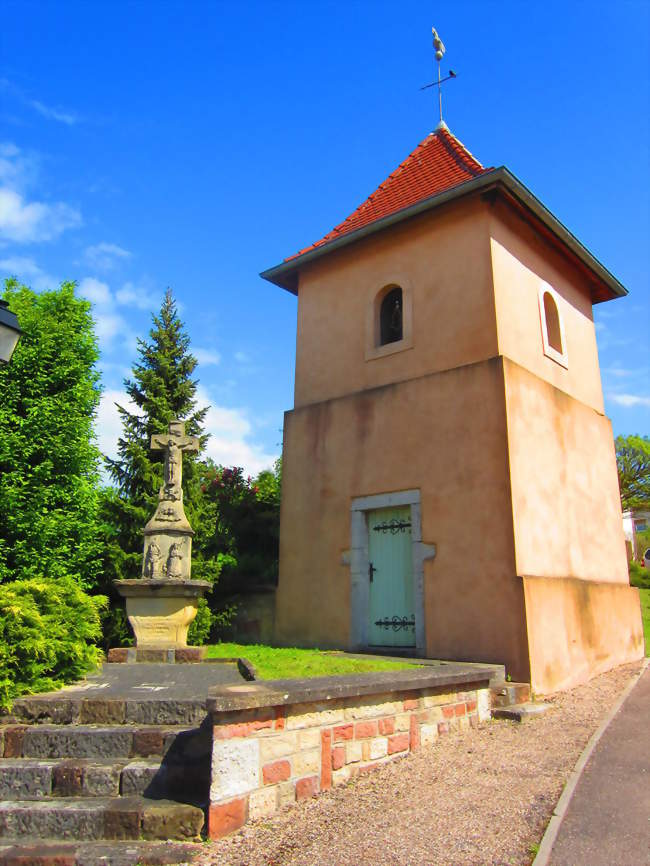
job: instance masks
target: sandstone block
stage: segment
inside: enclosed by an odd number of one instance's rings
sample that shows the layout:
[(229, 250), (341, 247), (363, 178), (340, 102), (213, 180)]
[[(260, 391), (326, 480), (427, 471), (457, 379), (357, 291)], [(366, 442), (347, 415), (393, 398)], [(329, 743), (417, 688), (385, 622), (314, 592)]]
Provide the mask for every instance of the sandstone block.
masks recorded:
[(133, 736), (133, 754), (141, 757), (145, 757), (153, 755), (161, 755), (163, 751), (163, 732), (160, 730), (136, 730)]
[(210, 798), (212, 802), (233, 798), (239, 795), (246, 793), (259, 787), (259, 740), (252, 738), (244, 740), (235, 739), (221, 740), (215, 740), (213, 744), (212, 765), (212, 777), (210, 793)]
[(81, 796), (82, 792), (84, 765), (67, 762), (56, 766), (52, 770), (52, 794), (56, 796), (67, 797)]
[(284, 732), (279, 734), (259, 739), (259, 749), (260, 759), (262, 763), (267, 763), (278, 758), (287, 756), (297, 751), (299, 747), (299, 743), (297, 734), (293, 732)]
[(321, 743), (321, 731), (318, 729), (306, 729), (308, 730), (303, 730), (298, 733), (298, 749), (302, 751), (303, 750), (311, 749), (320, 747)]
[(410, 713), (399, 713), (395, 718), (395, 725), (394, 727), (396, 732), (409, 731), (410, 729)]
[(369, 750), (370, 759), (373, 760), (386, 756), (388, 753), (388, 739), (385, 737), (376, 737), (370, 741), (370, 752)]
[(348, 782), (351, 777), (351, 768), (346, 766), (333, 772), (332, 777), (332, 781), (334, 786), (342, 785)]
[(345, 720), (358, 720), (382, 716), (394, 715), (402, 711), (402, 700), (394, 700), (394, 695), (389, 694), (374, 696), (370, 699), (356, 699), (356, 705), (348, 706), (345, 710)]
[(346, 763), (354, 763), (362, 760), (362, 743), (355, 741), (345, 743)]
[(477, 705), (478, 717), (480, 721), (488, 721), (491, 717), (491, 694), (490, 689), (480, 689), (477, 693)]
[(277, 791), (278, 803), (281, 807), (295, 803), (296, 797), (295, 786), (294, 782), (284, 782), (277, 786)]
[(452, 703), (457, 699), (455, 693), (439, 693), (437, 694), (425, 694), (422, 699), (424, 708), (427, 708)]
[(121, 792), (123, 796), (143, 795), (147, 788), (152, 784), (155, 777), (161, 770), (160, 765), (153, 763), (141, 761), (132, 761), (123, 768), (121, 775)]
[(469, 729), (470, 725), (470, 718), (466, 715), (458, 719), (458, 723), (460, 730), (465, 730)]
[(23, 761), (14, 759), (7, 759), (0, 762), (0, 800), (16, 800), (39, 799), (49, 796), (51, 789), (52, 763), (35, 761), (26, 766)]
[(277, 809), (278, 787), (271, 786), (250, 792), (248, 807), (249, 818), (252, 820), (272, 814)]
[(141, 805), (134, 807), (130, 801), (121, 802), (117, 799), (112, 801), (106, 808), (103, 815), (104, 823), (104, 838), (114, 840), (138, 839), (141, 835), (141, 825), (143, 814), (143, 809)]
[(248, 807), (248, 801), (246, 797), (241, 797), (225, 803), (218, 804), (212, 803), (209, 810), (208, 831), (209, 839), (218, 839), (240, 828), (247, 821)]
[(344, 720), (344, 712), (340, 702), (334, 702), (303, 704), (297, 705), (288, 713), (286, 726), (287, 730), (293, 730), (330, 725), (334, 725)]
[(80, 715), (79, 719), (81, 724), (97, 724), (104, 725), (121, 724), (125, 722), (126, 712), (126, 701), (117, 700), (94, 698), (91, 700), (86, 699), (81, 702)]
[(320, 749), (316, 749), (303, 752), (299, 752), (294, 755), (292, 763), (294, 776), (305, 776), (320, 773), (320, 768), (321, 754)]
[(438, 727), (437, 722), (433, 724), (425, 724), (420, 727), (421, 744), (424, 746), (431, 745), (438, 737)]
[(89, 764), (84, 767), (82, 782), (82, 791), (84, 796), (102, 796), (115, 797), (120, 794), (120, 771), (119, 766), (106, 765), (100, 764)]
[(17, 726), (4, 728), (4, 758), (17, 758), (22, 756), (26, 726)]
[(163, 802), (158, 804), (145, 806), (141, 822), (143, 839), (154, 840), (181, 839), (189, 840), (198, 838), (203, 826), (204, 820), (203, 811), (197, 807), (185, 804)]
[(437, 726), (439, 735), (443, 735), (449, 733), (450, 728), (449, 727), (449, 723), (446, 721), (440, 721)]

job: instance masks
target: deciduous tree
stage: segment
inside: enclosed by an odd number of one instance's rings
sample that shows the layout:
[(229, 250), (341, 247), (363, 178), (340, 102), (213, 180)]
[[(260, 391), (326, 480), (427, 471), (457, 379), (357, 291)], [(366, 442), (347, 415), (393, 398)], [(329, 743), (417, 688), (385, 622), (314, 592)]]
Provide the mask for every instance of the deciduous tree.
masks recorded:
[(615, 441), (617, 465), (622, 506), (623, 510), (650, 510), (650, 438), (642, 436), (630, 435), (617, 437)]

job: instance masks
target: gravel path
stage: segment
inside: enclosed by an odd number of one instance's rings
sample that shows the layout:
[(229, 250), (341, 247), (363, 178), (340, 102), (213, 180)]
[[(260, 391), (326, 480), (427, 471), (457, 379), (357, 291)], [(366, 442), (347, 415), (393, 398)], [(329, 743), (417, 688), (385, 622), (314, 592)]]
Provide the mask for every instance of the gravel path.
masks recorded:
[(633, 664), (603, 674), (587, 684), (549, 699), (554, 706), (540, 717), (523, 724), (500, 721), (486, 723), (477, 728), (444, 736), (434, 745), (359, 777), (342, 787), (250, 824), (233, 836), (210, 844), (196, 862), (197, 866), (525, 866), (530, 863), (565, 781), (584, 747), (640, 664)]

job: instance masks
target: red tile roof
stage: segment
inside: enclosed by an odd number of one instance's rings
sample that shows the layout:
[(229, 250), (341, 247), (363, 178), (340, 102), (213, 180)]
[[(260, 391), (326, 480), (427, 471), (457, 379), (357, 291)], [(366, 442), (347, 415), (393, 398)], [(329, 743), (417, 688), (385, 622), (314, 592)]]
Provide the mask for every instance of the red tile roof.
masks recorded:
[(394, 213), (441, 192), (447, 190), (490, 170), (483, 167), (458, 139), (444, 126), (427, 136), (384, 182), (346, 219), (318, 241), (290, 257), (286, 261), (314, 249), (373, 222)]

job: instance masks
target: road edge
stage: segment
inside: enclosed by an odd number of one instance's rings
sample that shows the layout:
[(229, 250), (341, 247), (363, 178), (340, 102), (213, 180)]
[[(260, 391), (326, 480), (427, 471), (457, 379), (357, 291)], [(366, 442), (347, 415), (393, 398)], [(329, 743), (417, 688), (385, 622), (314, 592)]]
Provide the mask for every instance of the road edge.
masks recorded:
[(604, 720), (589, 740), (569, 776), (552, 814), (543, 836), (536, 856), (532, 862), (531, 866), (547, 866), (552, 850), (563, 820), (576, 788), (586, 765), (592, 753), (603, 735), (631, 692), (637, 684), (650, 663), (650, 657), (644, 657), (639, 673), (633, 676)]

